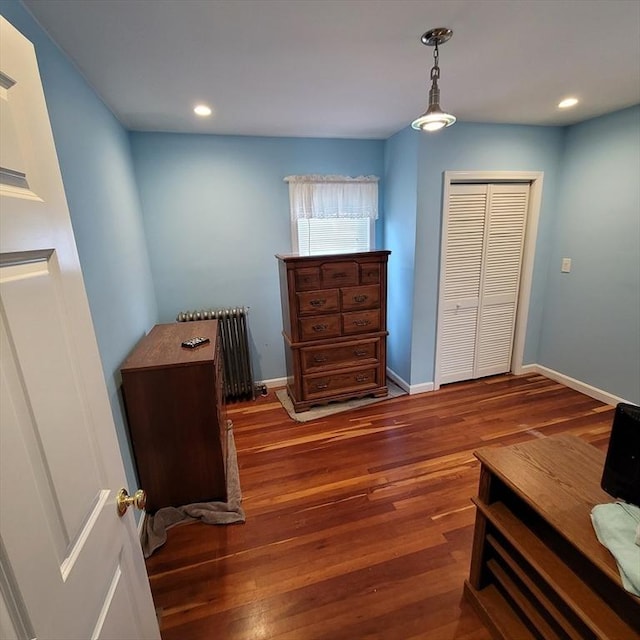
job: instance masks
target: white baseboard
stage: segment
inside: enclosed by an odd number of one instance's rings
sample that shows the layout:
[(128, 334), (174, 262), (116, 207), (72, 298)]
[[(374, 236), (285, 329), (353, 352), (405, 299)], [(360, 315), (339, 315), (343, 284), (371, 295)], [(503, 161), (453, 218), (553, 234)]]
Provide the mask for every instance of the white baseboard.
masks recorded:
[[(415, 385), (411, 385), (390, 369), (387, 369), (387, 375), (393, 382), (411, 395), (413, 395), (434, 390), (434, 386), (433, 382), (422, 383)], [(265, 384), (269, 389), (285, 387), (287, 382), (287, 377), (283, 377), (254, 382), (256, 385)]]
[[(525, 375), (529, 373), (538, 373), (607, 404), (614, 406), (620, 402), (629, 402), (605, 391), (561, 373), (538, 364), (527, 364), (520, 367), (516, 375)], [(428, 382), (412, 385), (407, 382), (391, 369), (387, 369), (387, 375), (391, 380), (410, 395), (434, 391), (434, 382)], [(286, 386), (287, 378), (281, 377), (258, 382), (255, 384), (264, 384), (269, 388), (277, 388)]]
[[(537, 364), (528, 364), (520, 366), (516, 375), (525, 375), (531, 373), (537, 373), (562, 384), (608, 405), (615, 406), (619, 403), (628, 401), (615, 395), (547, 367)], [(391, 380), (411, 395), (433, 391), (434, 389), (434, 382), (429, 382), (413, 385), (409, 384), (393, 371), (387, 368), (387, 374)]]
[(540, 373), (538, 365), (534, 364), (521, 365), (517, 370), (514, 370), (514, 375), (522, 375), (530, 373)]
[(410, 385), (403, 379), (391, 369), (387, 368), (386, 372), (389, 379), (406, 392), (410, 393)]
[(553, 380), (611, 406), (615, 406), (621, 402), (629, 402), (622, 398), (557, 371), (538, 364), (524, 365), (520, 370), (522, 374), (531, 373), (537, 373)]
[(267, 388), (278, 388), (286, 386), (287, 381), (287, 377), (282, 377), (280, 378), (276, 378), (265, 380), (255, 382), (256, 385), (266, 385)]
[(393, 382), (405, 391), (409, 393), (409, 395), (414, 395), (435, 390), (433, 382), (428, 382), (415, 385), (411, 385), (407, 382), (391, 369), (387, 368), (387, 375)]
[(414, 385), (410, 385), (409, 394), (411, 395), (422, 394), (420, 393), (430, 392), (434, 391), (434, 383), (432, 382), (423, 383)]
[[(520, 366), (516, 375), (525, 375), (531, 373), (536, 373), (544, 376), (611, 406), (615, 406), (621, 402), (630, 402), (622, 398), (557, 371), (538, 364), (528, 364)], [(415, 395), (426, 392), (434, 391), (434, 382), (428, 382), (411, 385), (391, 369), (387, 368), (387, 375), (392, 381), (410, 395)], [(286, 386), (287, 378), (282, 377), (262, 381), (255, 384), (264, 384), (269, 388), (277, 388)]]
[(422, 393), (434, 391), (434, 383), (432, 382), (420, 383), (422, 384), (411, 385), (409, 393), (410, 395), (414, 395)]

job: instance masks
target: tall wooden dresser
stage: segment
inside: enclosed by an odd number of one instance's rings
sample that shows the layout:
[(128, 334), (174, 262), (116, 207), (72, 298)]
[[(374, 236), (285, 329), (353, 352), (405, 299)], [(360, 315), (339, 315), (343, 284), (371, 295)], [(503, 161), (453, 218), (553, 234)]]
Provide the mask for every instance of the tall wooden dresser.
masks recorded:
[(287, 390), (296, 412), (307, 410), (313, 405), (369, 395), (382, 396), (387, 395), (386, 376), (386, 303), (387, 285), (386, 270), (389, 250), (347, 254), (316, 256), (278, 255), (286, 364), (287, 368)]
[[(216, 500), (226, 500), (226, 473), (227, 427), (223, 389), (223, 361), (218, 338), (218, 321), (212, 320), (157, 325), (138, 343), (121, 368), (123, 391), (132, 445), (140, 483), (147, 495), (147, 512), (153, 513), (160, 508)], [(209, 343), (190, 349), (181, 346), (181, 342), (196, 336), (209, 337)]]

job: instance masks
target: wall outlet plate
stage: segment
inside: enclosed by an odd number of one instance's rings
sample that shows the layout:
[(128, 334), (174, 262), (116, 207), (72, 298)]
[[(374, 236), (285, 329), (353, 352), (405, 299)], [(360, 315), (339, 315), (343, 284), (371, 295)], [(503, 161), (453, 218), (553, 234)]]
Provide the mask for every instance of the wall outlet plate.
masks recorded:
[(571, 270), (571, 262), (572, 262), (571, 258), (562, 258), (561, 268), (561, 272), (565, 273), (569, 273)]

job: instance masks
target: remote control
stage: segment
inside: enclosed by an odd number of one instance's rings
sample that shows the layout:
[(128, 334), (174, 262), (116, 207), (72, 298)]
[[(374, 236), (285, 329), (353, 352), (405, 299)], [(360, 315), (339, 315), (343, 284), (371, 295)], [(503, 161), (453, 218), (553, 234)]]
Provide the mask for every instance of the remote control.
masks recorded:
[(182, 347), (189, 348), (194, 348), (203, 344), (209, 343), (210, 339), (206, 337), (193, 337), (192, 339), (186, 340), (182, 342)]

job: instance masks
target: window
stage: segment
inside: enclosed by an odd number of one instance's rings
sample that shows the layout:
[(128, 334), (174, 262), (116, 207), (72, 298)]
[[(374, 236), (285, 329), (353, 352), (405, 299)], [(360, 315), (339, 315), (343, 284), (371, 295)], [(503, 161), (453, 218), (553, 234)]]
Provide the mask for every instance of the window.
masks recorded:
[(374, 224), (373, 220), (362, 219), (335, 218), (331, 219), (312, 218), (297, 220), (297, 248), (294, 244), (294, 250), (303, 255), (327, 254), (332, 253), (347, 253), (365, 251), (373, 248), (373, 240)]
[(340, 176), (290, 176), (284, 179), (289, 183), (292, 231), (292, 243), (294, 252), (304, 255), (310, 255), (366, 251), (374, 248), (375, 240), (375, 221), (378, 216), (378, 178), (372, 176), (355, 178)]

